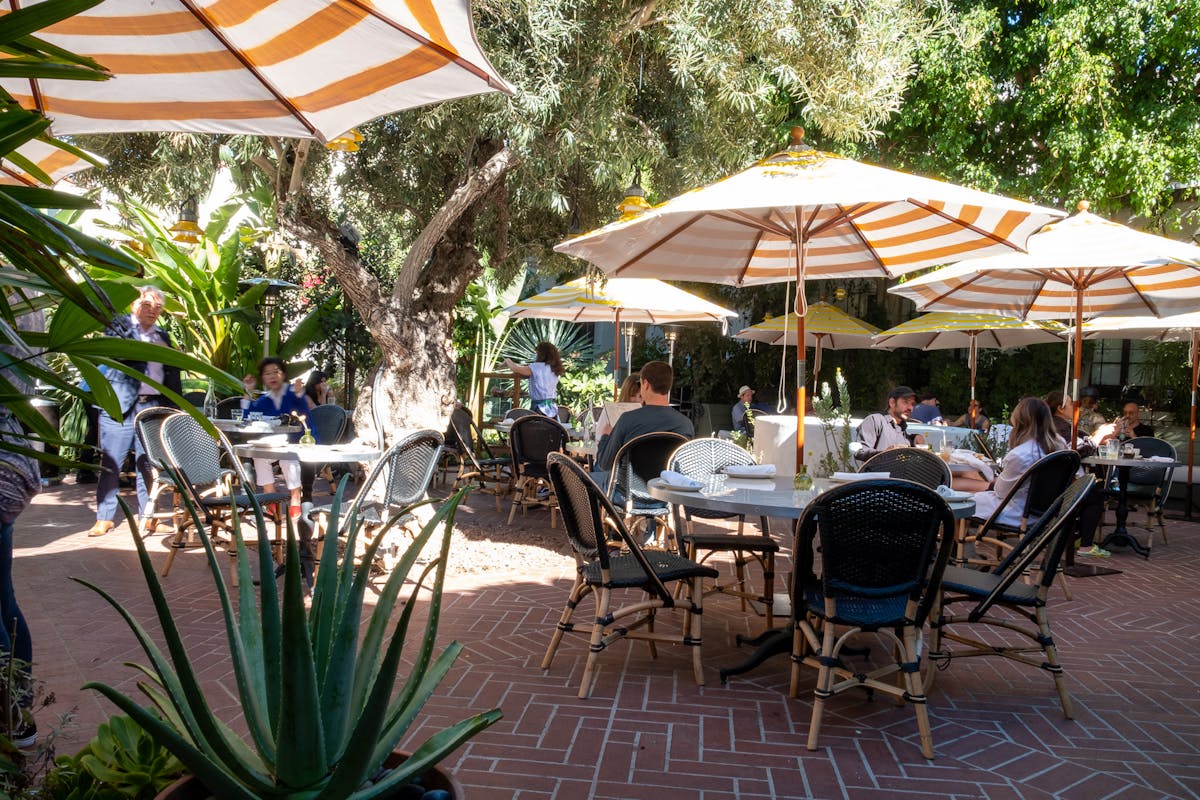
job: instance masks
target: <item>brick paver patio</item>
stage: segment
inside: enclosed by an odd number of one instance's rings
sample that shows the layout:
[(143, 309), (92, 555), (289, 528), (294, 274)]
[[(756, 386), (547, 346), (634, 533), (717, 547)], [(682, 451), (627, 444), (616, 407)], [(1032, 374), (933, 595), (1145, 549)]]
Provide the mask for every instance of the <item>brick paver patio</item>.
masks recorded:
[[(547, 675), (538, 666), (568, 589), (574, 563), (563, 553), (547, 550), (535, 569), (454, 577), (448, 588), (441, 638), (465, 643), (464, 654), (423, 715), (425, 730), (496, 705), (506, 718), (460, 750), (450, 765), (472, 798), (705, 798), (1083, 798), (1200, 798), (1200, 528), (1174, 520), (1168, 546), (1158, 542), (1150, 561), (1122, 553), (1110, 560), (1123, 574), (1071, 581), (1072, 602), (1056, 592), (1051, 615), (1078, 717), (1065, 721), (1048, 676), (989, 658), (960, 661), (940, 675), (929, 702), (937, 757), (932, 763), (921, 758), (912, 710), (850, 692), (829, 703), (818, 752), (806, 751), (812, 678), (797, 701), (786, 698), (789, 661), (781, 657), (722, 688), (716, 667), (741, 660), (733, 635), (757, 632), (763, 623), (726, 598), (713, 598), (706, 608), (704, 639), (709, 686), (698, 689), (692, 679), (688, 654), (663, 646), (654, 662), (643, 647), (621, 643), (603, 654), (600, 678), (589, 701), (575, 696), (587, 649), (581, 639), (567, 639)], [(66, 752), (79, 748), (113, 709), (96, 694), (79, 689), (86, 680), (104, 680), (133, 693), (136, 674), (123, 661), (145, 661), (128, 629), (102, 600), (67, 577), (81, 577), (102, 585), (150, 624), (150, 607), (127, 530), (89, 540), (93, 487), (64, 485), (49, 488), (17, 523), (15, 572), (18, 596), (33, 632), (37, 675), (58, 700), (38, 721), (47, 728), (52, 713), (76, 709)], [(236, 700), (224, 651), (224, 630), (200, 550), (180, 556), (164, 585), (215, 707), (235, 718)], [(498, 542), (509, 532), (488, 497), (474, 497), (467, 512)], [(149, 546), (158, 565), (167, 557), (164, 540), (156, 535)], [(518, 525), (545, 526), (546, 514), (532, 513)]]

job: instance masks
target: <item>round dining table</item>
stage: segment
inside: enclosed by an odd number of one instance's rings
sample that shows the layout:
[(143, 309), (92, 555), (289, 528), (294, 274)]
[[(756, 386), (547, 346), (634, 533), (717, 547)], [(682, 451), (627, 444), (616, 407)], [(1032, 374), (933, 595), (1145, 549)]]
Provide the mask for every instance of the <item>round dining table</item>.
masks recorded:
[[(798, 520), (809, 503), (822, 492), (846, 482), (823, 478), (814, 479), (812, 489), (798, 490), (793, 487), (794, 474), (778, 474), (773, 476), (752, 478), (717, 475), (705, 479), (698, 490), (689, 490), (671, 486), (658, 477), (648, 482), (648, 492), (652, 497), (676, 505), (742, 515)], [(745, 639), (739, 635), (737, 643), (754, 645), (756, 649), (743, 663), (720, 669), (719, 674), (723, 685), (731, 675), (742, 674), (758, 666), (770, 657), (791, 652), (792, 638), (790, 627), (768, 629), (757, 637)], [(964, 521), (972, 517), (975, 511), (975, 500), (967, 494), (966, 498), (947, 503), (956, 520)], [(776, 596), (775, 604), (785, 599), (790, 605), (790, 595)], [(790, 614), (790, 608), (781, 612)]]

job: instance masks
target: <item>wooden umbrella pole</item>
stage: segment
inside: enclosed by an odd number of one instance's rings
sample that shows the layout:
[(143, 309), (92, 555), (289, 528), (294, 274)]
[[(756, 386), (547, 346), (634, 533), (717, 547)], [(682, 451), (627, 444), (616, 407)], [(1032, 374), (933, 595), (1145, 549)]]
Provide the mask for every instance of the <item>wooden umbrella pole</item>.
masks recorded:
[(614, 324), (614, 359), (613, 364), (614, 392), (613, 399), (615, 403), (619, 398), (620, 387), (619, 372), (620, 354), (621, 356), (620, 343), (621, 338), (620, 329), (620, 307), (615, 309)]
[(1072, 448), (1078, 439), (1078, 427), (1080, 415), (1079, 401), (1080, 397), (1080, 384), (1082, 369), (1082, 336), (1083, 314), (1083, 286), (1077, 283), (1075, 290), (1075, 320), (1074, 359), (1072, 389), (1073, 412), (1072, 410), (1071, 444)]
[(803, 244), (802, 212), (798, 206), (795, 210), (795, 225), (794, 240), (797, 256), (796, 300), (794, 306), (797, 319), (797, 344), (796, 348), (797, 360), (797, 403), (796, 414), (797, 420), (795, 469), (798, 473), (804, 463), (806, 394), (806, 367), (805, 318), (807, 309), (804, 299), (805, 258)]
[(1200, 329), (1193, 329), (1191, 346), (1192, 364), (1192, 377), (1189, 440), (1188, 451), (1188, 474), (1187, 505), (1186, 516), (1191, 518), (1192, 506), (1193, 476), (1195, 442), (1197, 422), (1197, 387), (1200, 380)]

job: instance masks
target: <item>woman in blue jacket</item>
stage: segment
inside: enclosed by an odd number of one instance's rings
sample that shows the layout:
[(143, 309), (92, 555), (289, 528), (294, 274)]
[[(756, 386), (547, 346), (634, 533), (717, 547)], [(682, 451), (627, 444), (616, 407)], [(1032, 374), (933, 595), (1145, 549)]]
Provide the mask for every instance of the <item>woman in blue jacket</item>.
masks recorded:
[[(307, 416), (310, 409), (302, 384), (298, 387), (289, 384), (284, 360), (269, 356), (258, 363), (258, 381), (263, 385), (263, 392), (248, 403), (247, 412), (259, 412), (264, 416), (274, 417), (285, 415)], [(293, 515), (300, 513), (301, 499), (301, 471), (299, 462), (285, 459), (279, 462), (281, 472), (291, 496), (291, 511)], [(274, 475), (271, 459), (254, 458), (255, 481), (265, 493), (274, 490)], [(254, 376), (248, 374), (244, 379), (248, 397), (252, 396), (256, 383)], [(300, 434), (292, 434), (289, 440), (298, 441)]]

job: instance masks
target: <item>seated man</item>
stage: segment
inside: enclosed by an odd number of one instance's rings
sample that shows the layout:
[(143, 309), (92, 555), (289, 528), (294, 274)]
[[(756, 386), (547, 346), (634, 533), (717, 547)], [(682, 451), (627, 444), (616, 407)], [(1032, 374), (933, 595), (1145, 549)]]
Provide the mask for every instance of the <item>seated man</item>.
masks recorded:
[(909, 435), (905, 429), (916, 398), (916, 392), (907, 386), (898, 386), (889, 393), (885, 412), (871, 414), (864, 418), (857, 431), (856, 440), (860, 446), (854, 453), (854, 458), (859, 461), (865, 461), (880, 452), (897, 447), (906, 447), (925, 442), (919, 434)]
[(912, 420), (925, 424), (945, 424), (940, 409), (936, 393), (930, 388), (926, 388), (919, 396), (919, 402), (914, 406), (910, 416)]
[(1138, 403), (1134, 401), (1128, 401), (1123, 406), (1122, 415), (1115, 420), (1110, 431), (1095, 431), (1101, 436), (1098, 444), (1102, 445), (1114, 438), (1120, 441), (1135, 437), (1154, 437), (1153, 427), (1140, 421), (1140, 409)]
[(666, 362), (654, 361), (646, 364), (641, 371), (641, 395), (643, 406), (622, 414), (610, 434), (603, 437), (599, 443), (596, 467), (592, 477), (602, 488), (606, 487), (617, 453), (625, 443), (640, 435), (656, 432), (675, 432), (691, 438), (694, 434), (693, 424), (687, 417), (669, 406), (669, 396), (673, 383), (672, 367)]

